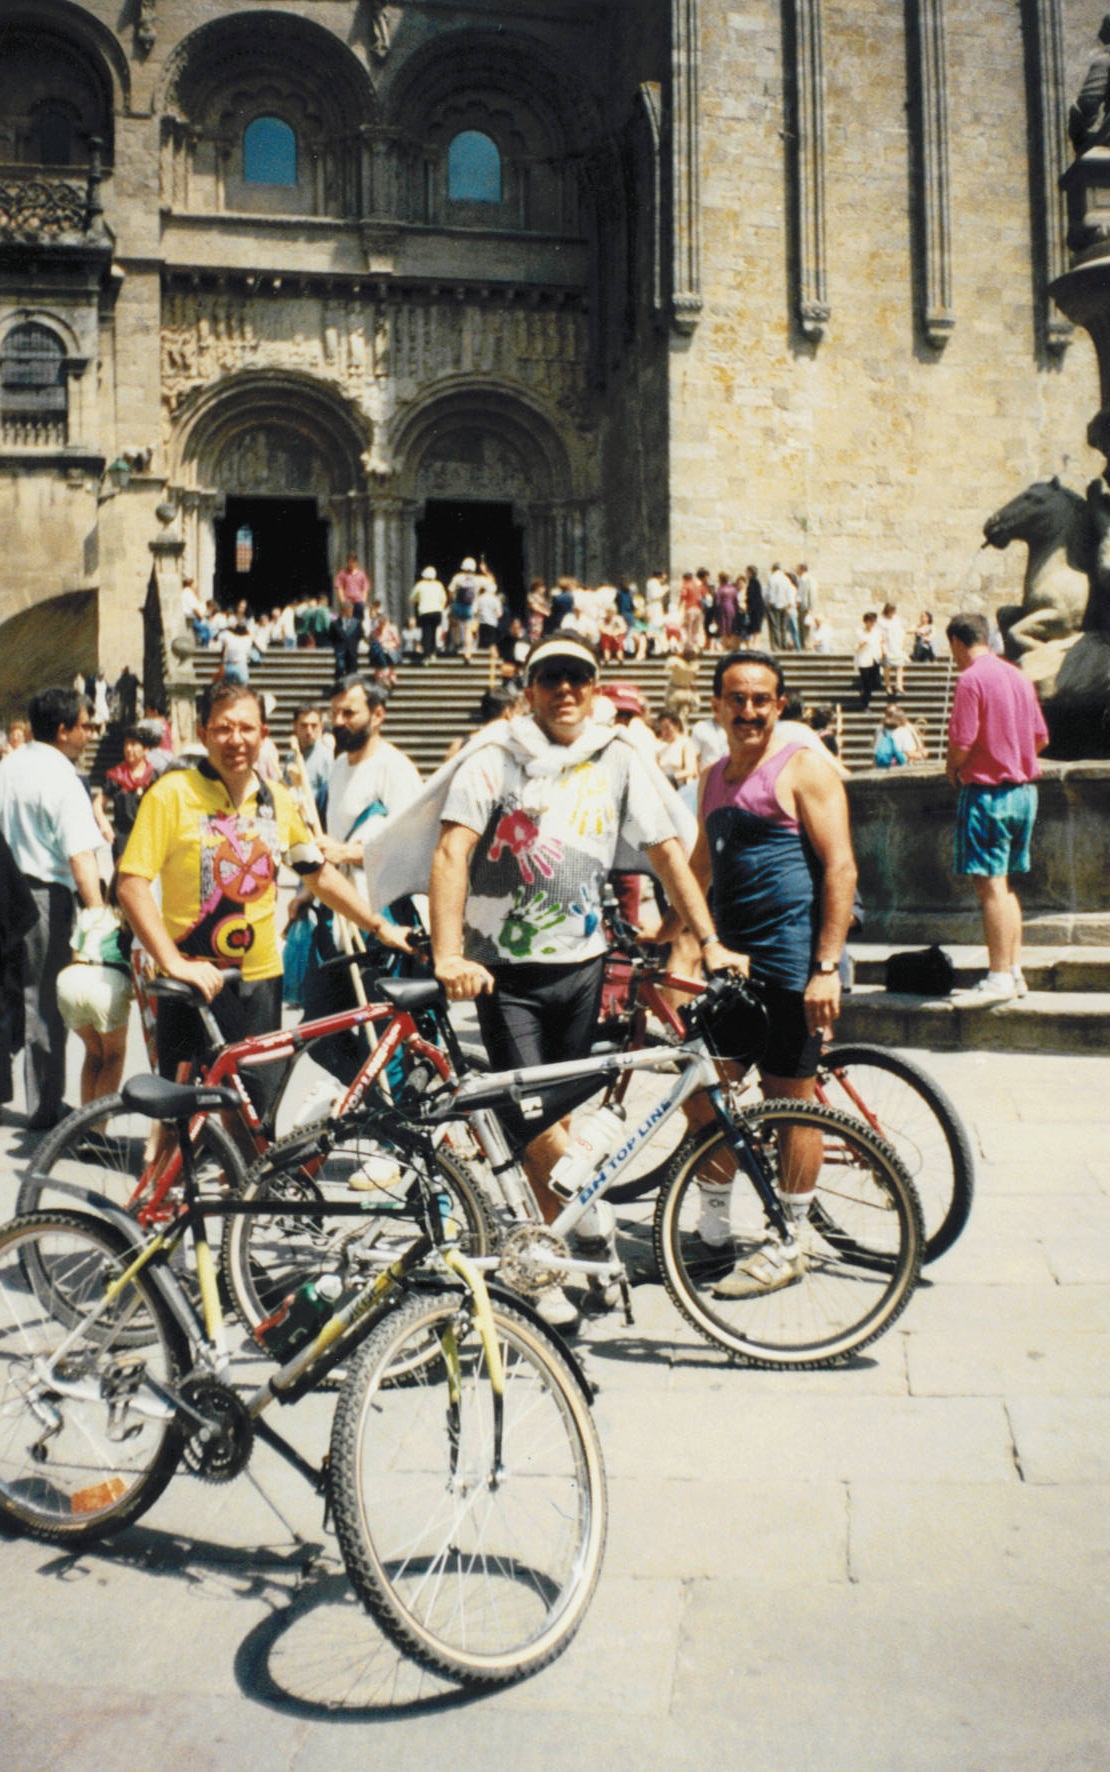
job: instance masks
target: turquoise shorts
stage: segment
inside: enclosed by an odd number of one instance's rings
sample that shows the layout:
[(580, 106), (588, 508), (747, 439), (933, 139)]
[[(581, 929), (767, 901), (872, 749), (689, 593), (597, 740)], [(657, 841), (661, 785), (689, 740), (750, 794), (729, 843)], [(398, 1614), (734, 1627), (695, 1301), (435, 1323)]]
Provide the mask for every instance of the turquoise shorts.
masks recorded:
[(954, 870), (957, 875), (996, 877), (1029, 872), (1031, 838), (1037, 811), (1037, 788), (1033, 783), (1000, 785), (974, 784), (961, 787), (958, 800), (954, 839)]

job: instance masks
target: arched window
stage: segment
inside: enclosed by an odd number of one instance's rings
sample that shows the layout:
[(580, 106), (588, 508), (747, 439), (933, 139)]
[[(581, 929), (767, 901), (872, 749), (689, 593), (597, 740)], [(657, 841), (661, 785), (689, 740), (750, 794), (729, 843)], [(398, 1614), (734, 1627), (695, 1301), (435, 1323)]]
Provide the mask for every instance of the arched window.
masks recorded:
[(11, 329), (0, 346), (0, 412), (5, 440), (18, 443), (64, 443), (66, 439), (67, 394), (64, 345), (55, 333), (42, 324), (27, 322)]
[(447, 186), (449, 200), (498, 204), (502, 201), (501, 155), (496, 144), (488, 135), (476, 130), (466, 130), (455, 136), (448, 149)]
[(73, 148), (73, 126), (70, 117), (59, 111), (48, 111), (40, 117), (38, 126), (40, 163), (44, 166), (69, 166), (72, 160)]
[(278, 117), (264, 116), (254, 119), (246, 128), (243, 139), (243, 177), (245, 182), (276, 186), (297, 186), (297, 140), (293, 129)]

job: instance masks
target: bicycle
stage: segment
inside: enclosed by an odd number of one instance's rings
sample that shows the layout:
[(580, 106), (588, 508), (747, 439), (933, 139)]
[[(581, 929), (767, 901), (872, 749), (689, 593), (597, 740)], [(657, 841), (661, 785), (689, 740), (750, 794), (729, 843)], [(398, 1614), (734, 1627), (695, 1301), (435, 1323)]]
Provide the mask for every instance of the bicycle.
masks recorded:
[[(420, 1184), (424, 1229), (408, 1249), (360, 1285), (304, 1288), (267, 1329), (274, 1370), (246, 1396), (229, 1383), (230, 1355), (205, 1219), (251, 1212), (249, 1202), (199, 1193), (189, 1128), (196, 1115), (236, 1105), (234, 1092), (142, 1076), (125, 1085), (121, 1095), (132, 1110), (175, 1125), (181, 1158), (180, 1200), (175, 1215), (148, 1230), (102, 1195), (59, 1182), (72, 1207), (17, 1217), (0, 1231), (0, 1525), (73, 1548), (120, 1530), (147, 1512), (180, 1466), (210, 1481), (228, 1481), (246, 1467), (256, 1437), (280, 1453), (331, 1505), (345, 1565), (362, 1601), (394, 1641), (434, 1670), (468, 1683), (491, 1686), (534, 1672), (562, 1652), (582, 1621), (597, 1581), (607, 1528), (604, 1467), (586, 1382), (575, 1361), (523, 1303), (491, 1288), (460, 1248), (429, 1139)], [(263, 1416), (272, 1403), (293, 1403), (343, 1366), (347, 1372), (324, 1464), (312, 1466)], [(198, 1311), (178, 1282), (173, 1257), (187, 1249), (201, 1296)]]
[[(953, 1245), (967, 1225), (974, 1196), (975, 1166), (971, 1143), (961, 1117), (941, 1087), (918, 1065), (881, 1047), (857, 1042), (829, 1046), (821, 1057), (816, 1079), (816, 1101), (861, 1119), (896, 1151), (915, 1185), (921, 1204), (925, 1229), (924, 1263), (933, 1262)], [(669, 972), (664, 959), (645, 950), (633, 931), (610, 908), (607, 919), (614, 946), (605, 971), (598, 1051), (613, 1045), (636, 1047), (655, 1041), (681, 1041), (684, 1031), (681, 1016), (665, 993), (671, 991), (692, 995), (703, 990), (703, 983)], [(612, 1204), (628, 1204), (656, 1190), (665, 1182), (673, 1151), (609, 1191)]]
[[(204, 1082), (233, 1091), (237, 1143), (211, 1112), (196, 1115), (189, 1126), (189, 1141), (205, 1194), (242, 1193), (249, 1173), (241, 1149), (261, 1155), (274, 1143), (274, 1123), (295, 1062), (315, 1041), (355, 1027), (379, 1036), (350, 1086), (337, 1089), (330, 1117), (277, 1141), (284, 1161), (295, 1139), (307, 1162), (325, 1126), (336, 1123), (359, 1128), (346, 1148), (346, 1171), (340, 1176), (338, 1159), (327, 1177), (317, 1164), (302, 1171), (302, 1196), (322, 1206), (327, 1198), (350, 1201), (352, 1184), (359, 1190), (362, 1251), (370, 1249), (372, 1225), (386, 1229), (394, 1244), (404, 1229), (411, 1193), (410, 1179), (390, 1154), (381, 1151), (371, 1129), (379, 1085), (398, 1058), (447, 1078), (466, 1064), (447, 1019), (428, 1009), (421, 1025), (389, 1002), (367, 1004), (307, 1023), (227, 1044), (200, 993), (188, 984), (159, 977), (146, 985), (150, 997), (188, 1001), (198, 1012), (212, 1053), (200, 1070)], [(65, 1200), (68, 1185), (95, 1189), (149, 1227), (174, 1214), (183, 1165), (177, 1140), (163, 1139), (151, 1150), (145, 1116), (136, 1116), (120, 1093), (80, 1107), (44, 1140), (18, 1190), (16, 1212), (29, 1213)], [(443, 1179), (451, 1194), (454, 1215), (464, 1223), (463, 1245), (473, 1254), (491, 1250), (497, 1232), (464, 1155), (444, 1152)], [(244, 1074), (258, 1064), (285, 1064), (269, 1113), (261, 1118), (244, 1083)], [(240, 1312), (251, 1329), (267, 1312)]]
[[(674, 1303), (699, 1333), (745, 1363), (767, 1367), (839, 1364), (881, 1334), (904, 1310), (919, 1272), (923, 1241), (920, 1208), (911, 1182), (895, 1153), (861, 1121), (828, 1108), (790, 1100), (742, 1106), (722, 1083), (711, 1029), (722, 1005), (748, 995), (744, 982), (716, 979), (684, 1013), (684, 1044), (631, 1052), (595, 1053), (579, 1061), (437, 1080), (378, 1110), (374, 1132), (398, 1152), (426, 1148), (427, 1137), (463, 1121), (486, 1159), (483, 1177), (505, 1231), (499, 1250), (478, 1263), (494, 1267), (514, 1290), (531, 1296), (572, 1276), (621, 1292), (627, 1321), (633, 1320), (627, 1278), (617, 1257), (594, 1261), (572, 1254), (567, 1241), (593, 1201), (604, 1197), (652, 1137), (698, 1091), (706, 1092), (714, 1124), (685, 1138), (671, 1163), (655, 1212), (654, 1244), (663, 1278)], [(664, 1094), (596, 1165), (551, 1226), (539, 1223), (519, 1152), (537, 1132), (602, 1090), (612, 1103), (624, 1078), (640, 1072), (677, 1072)], [(271, 1152), (255, 1168), (246, 1191), (272, 1210), (230, 1229), (224, 1245), (224, 1272), (234, 1297), (255, 1292), (255, 1313), (287, 1282), (297, 1223), (311, 1213)], [(743, 1298), (727, 1298), (719, 1290), (738, 1262), (770, 1239), (787, 1252), (799, 1271), (789, 1288)], [(807, 1221), (795, 1231), (784, 1206), (795, 1177), (791, 1140), (819, 1138), (815, 1202)], [(711, 1248), (699, 1239), (700, 1200), (706, 1188), (727, 1196), (732, 1215), (720, 1244)], [(441, 1000), (436, 981), (383, 982), (382, 994), (416, 1012)], [(524, 1130), (509, 1138), (497, 1111), (515, 1104)], [(330, 1258), (341, 1263), (344, 1251), (335, 1243)]]

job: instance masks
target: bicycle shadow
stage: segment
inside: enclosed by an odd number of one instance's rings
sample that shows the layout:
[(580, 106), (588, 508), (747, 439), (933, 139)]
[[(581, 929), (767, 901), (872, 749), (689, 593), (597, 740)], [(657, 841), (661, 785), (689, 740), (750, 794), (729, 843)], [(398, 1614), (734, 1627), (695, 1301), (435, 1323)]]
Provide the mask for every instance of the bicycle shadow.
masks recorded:
[(113, 1569), (126, 1569), (184, 1583), (213, 1597), (262, 1603), (267, 1615), (252, 1626), (234, 1653), (233, 1672), (240, 1691), (247, 1700), (296, 1719), (360, 1722), (429, 1714), (469, 1705), (483, 1695), (431, 1673), (403, 1654), (382, 1633), (353, 1593), (337, 1552), (318, 1541), (299, 1540), (286, 1549), (272, 1544), (244, 1548), (138, 1525), (108, 1542), (54, 1555), (38, 1569), (41, 1576), (64, 1582), (103, 1578)]
[(471, 1706), (485, 1695), (481, 1690), (464, 1688), (429, 1671), (403, 1654), (383, 1635), (356, 1598), (341, 1566), (318, 1568), (287, 1606), (259, 1622), (247, 1635), (235, 1657), (234, 1674), (244, 1696), (292, 1718), (355, 1723), (435, 1714)]

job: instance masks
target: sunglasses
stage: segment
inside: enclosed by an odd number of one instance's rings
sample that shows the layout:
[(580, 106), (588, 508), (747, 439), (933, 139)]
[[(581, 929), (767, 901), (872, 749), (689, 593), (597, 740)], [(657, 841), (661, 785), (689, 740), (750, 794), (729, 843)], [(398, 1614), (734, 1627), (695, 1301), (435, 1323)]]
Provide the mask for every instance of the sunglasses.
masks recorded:
[(592, 667), (584, 663), (566, 662), (540, 666), (531, 681), (545, 688), (553, 688), (565, 681), (575, 688), (583, 687), (594, 682), (596, 674)]

